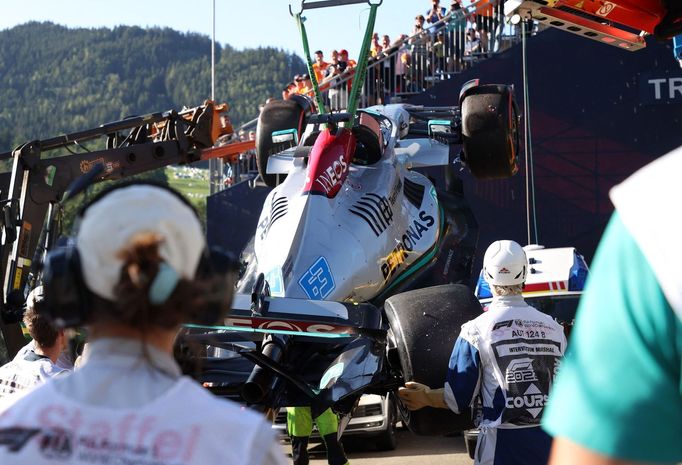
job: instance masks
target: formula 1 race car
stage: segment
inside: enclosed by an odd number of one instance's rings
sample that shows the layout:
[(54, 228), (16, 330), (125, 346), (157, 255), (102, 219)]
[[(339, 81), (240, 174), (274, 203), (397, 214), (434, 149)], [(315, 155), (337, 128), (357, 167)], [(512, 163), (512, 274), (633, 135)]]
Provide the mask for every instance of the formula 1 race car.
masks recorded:
[[(286, 406), (310, 406), (315, 417), (330, 407), (347, 419), (363, 393), (385, 395), (410, 379), (437, 386), (443, 382), (451, 348), (461, 324), (480, 313), (480, 306), (470, 289), (460, 283), (468, 281), (477, 240), (477, 224), (450, 169), (450, 183), (440, 187), (412, 168), (449, 165), (455, 156), (479, 178), (509, 177), (517, 172), (518, 136), (518, 112), (510, 86), (480, 85), (477, 80), (466, 83), (460, 92), (459, 107), (427, 107), (388, 105), (359, 110), (359, 101), (379, 0), (302, 1), (296, 10), (289, 6), (300, 31), (315, 100), (300, 96), (266, 104), (259, 117), (256, 139), (258, 170), (265, 183), (274, 188), (265, 201), (254, 237), (242, 255), (243, 269), (231, 315), (222, 329), (188, 328), (180, 346), (188, 367), (196, 366), (202, 380), (223, 393), (271, 410)], [(346, 112), (328, 114), (313, 71), (303, 11), (367, 2), (369, 16)], [(424, 409), (410, 413), (397, 402), (404, 423), (417, 434), (436, 434), (468, 428), (471, 423), (471, 414), (455, 415), (446, 410)], [(234, 341), (234, 329), (253, 330), (245, 346)], [(254, 365), (244, 382), (237, 374), (250, 367), (233, 363), (245, 358)], [(215, 354), (229, 354), (226, 363)]]
[[(315, 417), (330, 407), (346, 421), (363, 393), (386, 396), (409, 379), (435, 386), (443, 382), (451, 348), (461, 324), (479, 314), (481, 307), (471, 290), (461, 283), (468, 282), (477, 240), (477, 225), (451, 167), (457, 158), (478, 178), (508, 177), (517, 172), (519, 115), (510, 86), (469, 83), (462, 88), (458, 107), (425, 107), (393, 105), (357, 110), (377, 5), (367, 0), (303, 1), (304, 8), (369, 2), (370, 17), (346, 113), (325, 113), (322, 98), (316, 90), (315, 103), (304, 97), (268, 103), (259, 116), (256, 145), (259, 170), (265, 182), (275, 187), (266, 200), (252, 242), (242, 254), (242, 270), (231, 308), (221, 326), (186, 325), (177, 340), (175, 355), (183, 369), (218, 395), (230, 397), (265, 411), (291, 406), (310, 406)], [(58, 217), (66, 197), (81, 191), (88, 182), (70, 184), (83, 172), (87, 182), (116, 179), (163, 166), (225, 156), (209, 147), (215, 142), (217, 115), (212, 103), (191, 110), (147, 115), (107, 124), (94, 129), (25, 144), (11, 153), (0, 154), (0, 161), (12, 159), (12, 172), (0, 176), (3, 210), (0, 278), (3, 283), (0, 329), (12, 355), (22, 344), (16, 322), (29, 289), (39, 282), (44, 251), (58, 244)], [(471, 427), (471, 415), (427, 408), (410, 413), (397, 402), (403, 422), (417, 434), (439, 434)], [(106, 137), (106, 148), (53, 158), (41, 157), (43, 152)], [(440, 186), (414, 168), (444, 166), (449, 181)], [(300, 12), (296, 19), (304, 32)]]
[[(270, 102), (260, 114), (256, 144), (262, 176), (275, 187), (266, 198), (253, 239), (242, 254), (243, 270), (230, 317), (222, 328), (188, 328), (178, 355), (186, 367), (215, 392), (266, 409), (287, 406), (311, 406), (315, 415), (330, 407), (340, 414), (349, 414), (363, 392), (384, 395), (411, 379), (431, 385), (442, 385), (451, 349), (461, 324), (479, 314), (482, 308), (465, 283), (469, 280), (477, 239), (477, 223), (455, 181), (441, 188), (413, 168), (451, 165), (451, 159), (462, 146), (461, 158), (479, 177), (504, 177), (516, 173), (517, 119), (511, 88), (499, 85), (479, 85), (474, 81), (463, 88), (460, 108), (389, 105), (360, 110), (356, 124), (348, 113), (312, 114), (313, 103), (304, 98)], [(457, 416), (445, 410), (428, 409), (412, 412), (400, 408), (403, 421), (418, 434), (438, 434), (467, 428), (471, 420), (469, 413)]]

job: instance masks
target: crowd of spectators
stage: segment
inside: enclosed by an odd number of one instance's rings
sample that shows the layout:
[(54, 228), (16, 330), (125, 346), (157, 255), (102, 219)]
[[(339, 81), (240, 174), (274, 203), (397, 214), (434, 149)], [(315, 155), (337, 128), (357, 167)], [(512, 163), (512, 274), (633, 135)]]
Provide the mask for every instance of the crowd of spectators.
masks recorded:
[[(486, 58), (492, 49), (501, 24), (501, 8), (499, 0), (451, 0), (449, 9), (441, 5), (441, 0), (431, 0), (431, 7), (422, 14), (416, 14), (411, 35), (401, 34), (392, 41), (389, 35), (373, 32), (364, 91), (367, 105), (388, 103), (390, 96), (421, 92), (440, 79), (448, 79), (480, 58)], [(332, 50), (328, 62), (320, 49), (314, 53), (313, 71), (327, 105), (333, 110), (343, 109), (347, 104), (348, 95), (355, 71), (356, 62), (348, 57), (348, 51), (343, 50)], [(309, 74), (297, 75), (282, 91), (282, 98), (286, 99), (293, 94), (313, 95), (313, 87)]]

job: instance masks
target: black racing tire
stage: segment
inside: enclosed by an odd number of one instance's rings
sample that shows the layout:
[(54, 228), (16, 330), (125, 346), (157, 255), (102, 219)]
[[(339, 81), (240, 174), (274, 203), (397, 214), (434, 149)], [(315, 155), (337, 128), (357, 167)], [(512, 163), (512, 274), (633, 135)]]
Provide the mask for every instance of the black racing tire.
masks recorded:
[(374, 440), (378, 451), (391, 451), (396, 449), (397, 445), (396, 431), (397, 429), (396, 422), (397, 424), (397, 410), (393, 396), (391, 393), (388, 398), (386, 417), (386, 430), (379, 434)]
[(291, 141), (276, 143), (272, 143), (272, 132), (289, 129), (297, 129), (299, 138), (301, 138), (307, 119), (314, 107), (312, 103), (307, 97), (299, 96), (293, 96), (286, 100), (273, 100), (265, 106), (259, 115), (256, 134), (256, 158), (258, 171), (265, 184), (270, 187), (274, 187), (286, 177), (285, 175), (266, 174), (268, 157), (296, 145)]
[(518, 170), (519, 135), (518, 128), (518, 109), (510, 86), (492, 84), (476, 86), (466, 91), (461, 100), (462, 136), (463, 153), (462, 161), (477, 179), (492, 179), (507, 178), (515, 174)]
[[(384, 306), (397, 351), (404, 380), (422, 383), (435, 389), (443, 387), (452, 350), (462, 324), (480, 315), (481, 307), (471, 290), (467, 286), (456, 284), (448, 284), (414, 290), (398, 294), (386, 300)], [(455, 432), (460, 432), (473, 427), (470, 408), (460, 414), (456, 414), (449, 410), (428, 407), (413, 411), (408, 410), (398, 401), (399, 412), (403, 422), (413, 433), (420, 435), (443, 435)]]

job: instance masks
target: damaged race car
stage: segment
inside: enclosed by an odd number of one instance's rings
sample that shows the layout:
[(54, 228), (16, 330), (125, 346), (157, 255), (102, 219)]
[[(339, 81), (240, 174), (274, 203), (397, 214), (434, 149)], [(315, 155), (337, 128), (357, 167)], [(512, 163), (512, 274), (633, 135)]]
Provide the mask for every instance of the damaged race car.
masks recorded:
[[(273, 188), (265, 200), (253, 239), (242, 253), (242, 271), (230, 315), (222, 327), (189, 327), (181, 337), (177, 355), (186, 369), (215, 392), (264, 410), (310, 406), (314, 418), (329, 408), (343, 417), (338, 431), (342, 432), (362, 394), (388, 395), (409, 379), (434, 386), (443, 383), (452, 344), (462, 324), (480, 313), (480, 305), (467, 285), (477, 241), (477, 225), (451, 167), (455, 157), (480, 178), (511, 177), (517, 170), (519, 116), (510, 86), (480, 85), (476, 79), (462, 86), (458, 107), (378, 106), (357, 110), (379, 1), (360, 0), (302, 1), (296, 13), (289, 7), (300, 31), (315, 98), (300, 96), (268, 102), (259, 116), (256, 139), (258, 170), (265, 183)], [(315, 77), (302, 14), (304, 10), (360, 3), (369, 4), (369, 16), (346, 112), (327, 113)], [(471, 428), (471, 415), (431, 409), (409, 412), (396, 401), (403, 422), (417, 434), (439, 434)], [(444, 166), (449, 181), (440, 186), (414, 168)]]
[[(178, 354), (187, 370), (217, 393), (266, 409), (288, 406), (311, 406), (315, 416), (329, 407), (341, 415), (349, 415), (363, 393), (384, 395), (411, 379), (433, 386), (443, 383), (451, 348), (462, 324), (480, 313), (481, 307), (468, 286), (477, 239), (477, 223), (455, 179), (441, 187), (413, 168), (443, 166), (451, 176), (452, 159), (458, 156), (477, 177), (509, 177), (517, 171), (517, 114), (510, 87), (471, 82), (462, 90), (460, 107), (378, 106), (359, 111), (357, 119), (348, 113), (313, 114), (314, 103), (303, 97), (269, 103), (260, 115), (256, 145), (261, 175), (273, 187), (264, 204), (253, 239), (242, 255), (243, 269), (230, 317), (221, 328), (188, 328)], [(397, 402), (403, 422), (417, 434), (441, 434), (470, 427), (471, 415), (427, 408), (410, 413)]]
[[(273, 189), (265, 201), (253, 239), (242, 254), (242, 268), (232, 304), (221, 326), (187, 325), (177, 339), (175, 354), (183, 369), (218, 395), (233, 398), (265, 412), (283, 407), (310, 406), (315, 417), (330, 407), (344, 418), (339, 428), (342, 432), (362, 394), (387, 395), (410, 379), (432, 386), (443, 383), (452, 344), (462, 323), (480, 314), (481, 306), (468, 286), (477, 239), (477, 225), (452, 168), (455, 158), (479, 178), (511, 177), (518, 169), (518, 112), (510, 86), (481, 84), (474, 80), (463, 87), (457, 107), (383, 106), (357, 110), (377, 5), (370, 2), (370, 17), (346, 113), (326, 113), (318, 91), (315, 102), (303, 96), (268, 103), (259, 116), (256, 145), (259, 173)], [(3, 286), (0, 329), (12, 355), (23, 343), (17, 322), (28, 290), (40, 281), (41, 263), (46, 251), (58, 246), (59, 218), (65, 201), (90, 183), (121, 178), (170, 164), (187, 163), (222, 156), (209, 147), (215, 142), (217, 115), (212, 102), (191, 110), (145, 115), (42, 141), (33, 141), (0, 158), (12, 161), (12, 173), (0, 174), (0, 190), (3, 194), (1, 279)], [(471, 428), (471, 415), (426, 408), (411, 413), (396, 402), (403, 422), (417, 434), (439, 434)], [(53, 158), (42, 157), (43, 152), (106, 137), (106, 148)], [(414, 169), (444, 166), (447, 182), (439, 185)], [(332, 0), (321, 2), (304, 1), (302, 6), (361, 3), (367, 0)], [(313, 86), (317, 88), (307, 45), (304, 40)], [(84, 172), (87, 181), (68, 186)], [(302, 17), (297, 13), (298, 26), (304, 31)]]

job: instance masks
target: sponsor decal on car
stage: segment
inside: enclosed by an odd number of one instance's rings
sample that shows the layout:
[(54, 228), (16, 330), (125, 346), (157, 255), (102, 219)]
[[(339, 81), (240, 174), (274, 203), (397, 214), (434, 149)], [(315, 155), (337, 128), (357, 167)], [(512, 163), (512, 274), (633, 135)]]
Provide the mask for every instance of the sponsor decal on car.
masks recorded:
[(265, 278), (269, 286), (270, 295), (276, 297), (284, 297), (285, 292), (282, 274), (282, 269), (278, 267), (272, 269), (265, 274)]
[(399, 175), (395, 184), (388, 199), (391, 205), (395, 204), (396, 201), (400, 192), (401, 192), (403, 185), (402, 179)]
[(312, 322), (275, 320), (256, 316), (243, 318), (235, 317), (225, 318), (224, 326), (237, 329), (242, 328), (248, 328), (269, 331), (279, 331), (309, 333), (343, 333), (348, 332), (349, 326), (327, 324)]
[(339, 156), (338, 160), (333, 161), (332, 164), (319, 174), (319, 176), (315, 179), (315, 183), (321, 186), (328, 195), (331, 192), (341, 183), (343, 174), (347, 172), (348, 168), (348, 164), (345, 160), (343, 154)]
[(365, 221), (376, 236), (378, 237), (392, 224), (394, 216), (390, 201), (385, 197), (374, 193), (370, 193), (362, 196), (360, 200), (355, 203), (349, 210), (349, 212), (361, 218)]
[(320, 256), (298, 281), (299, 284), (310, 300), (323, 300), (328, 297), (335, 288), (335, 284), (332, 272), (325, 257)]
[(435, 218), (424, 211), (419, 211), (419, 219), (412, 219), (413, 224), (407, 229), (399, 240), (396, 246), (386, 257), (381, 266), (382, 274), (385, 279), (392, 277), (399, 268), (405, 261), (409, 252), (413, 251), (418, 242), (421, 240), (425, 232), (431, 229), (435, 223)]

